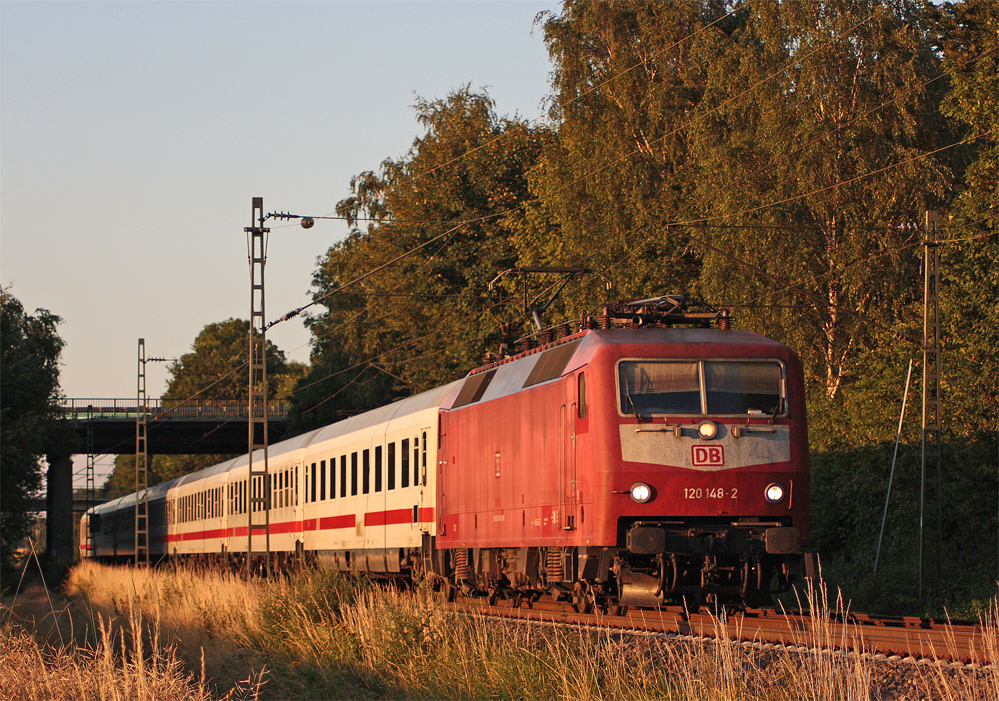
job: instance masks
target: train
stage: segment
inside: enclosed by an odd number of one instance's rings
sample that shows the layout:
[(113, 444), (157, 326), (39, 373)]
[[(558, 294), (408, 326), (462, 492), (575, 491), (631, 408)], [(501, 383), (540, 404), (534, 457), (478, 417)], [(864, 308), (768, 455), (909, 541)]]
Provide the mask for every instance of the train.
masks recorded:
[[(456, 594), (531, 601), (547, 595), (582, 610), (618, 611), (681, 602), (692, 608), (711, 604), (764, 605), (799, 578), (808, 541), (809, 461), (802, 363), (790, 347), (749, 331), (733, 330), (727, 310), (700, 311), (684, 297), (669, 295), (651, 299), (606, 303), (599, 312), (524, 339), (520, 349), (493, 356), (460, 380), (268, 446), (266, 476), (252, 476), (247, 454), (148, 489), (148, 551), (152, 560), (211, 561), (252, 569), (306, 564), (394, 579), (428, 579)], [(80, 523), (81, 556), (112, 562), (135, 560), (135, 493), (90, 509)], [(252, 456), (259, 471), (263, 451)]]

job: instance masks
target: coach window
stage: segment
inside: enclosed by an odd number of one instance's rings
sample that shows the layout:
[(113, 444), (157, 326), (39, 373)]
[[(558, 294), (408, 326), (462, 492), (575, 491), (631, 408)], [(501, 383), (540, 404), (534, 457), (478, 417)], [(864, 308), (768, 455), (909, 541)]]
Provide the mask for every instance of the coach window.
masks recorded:
[(424, 430), (422, 434), (422, 439), (423, 443), (422, 448), (422, 485), (426, 487), (427, 481), (427, 434)]
[(395, 490), (395, 442), (389, 442), (387, 446), (387, 490)]
[(409, 468), (410, 464), (409, 457), (409, 439), (402, 439), (400, 449), (401, 466), (400, 464), (401, 480), (401, 488), (408, 488), (410, 480), (409, 473)]
[(587, 414), (587, 403), (586, 390), (585, 373), (581, 372), (578, 376), (578, 385), (577, 410), (578, 418), (586, 418)]
[(414, 437), (413, 442), (413, 482), (414, 486), (419, 486), (419, 437)]
[(356, 496), (358, 493), (358, 455), (356, 451), (351, 454), (351, 496)]
[(331, 457), (329, 461), (329, 499), (332, 500), (335, 498), (335, 486), (336, 482), (335, 478), (336, 468), (336, 457)]
[(320, 461), (319, 474), (320, 485), (319, 486), (319, 501), (324, 501), (326, 498), (326, 460)]
[(345, 454), (340, 457), (340, 494), (341, 498), (346, 497), (347, 481), (347, 458)]
[(309, 483), (307, 486), (307, 494), (309, 494), (308, 500), (315, 503), (317, 494), (317, 466), (314, 461), (311, 465), (311, 477)]
[(362, 494), (368, 494), (370, 490), (370, 450), (366, 448), (363, 452), (362, 463)]

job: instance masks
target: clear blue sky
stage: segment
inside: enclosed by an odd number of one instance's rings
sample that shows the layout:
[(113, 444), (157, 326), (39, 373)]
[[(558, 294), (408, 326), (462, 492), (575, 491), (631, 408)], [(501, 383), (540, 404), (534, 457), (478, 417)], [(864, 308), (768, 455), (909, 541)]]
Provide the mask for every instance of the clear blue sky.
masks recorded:
[[(244, 227), (250, 225), (251, 197), (263, 196), (265, 209), (326, 216), (348, 192), (350, 177), (404, 154), (420, 132), (411, 107), (416, 97), (437, 98), (466, 83), (489, 90), (500, 114), (540, 118), (551, 68), (535, 15), (558, 8), (557, 2), (423, 2), (28, 2), (4, 0), (0, 6), (0, 279), (29, 311), (43, 307), (64, 318), (62, 386), (67, 398), (135, 397), (137, 338), (145, 338), (147, 356), (179, 357), (206, 323), (249, 316), (249, 275)], [(316, 259), (347, 233), (344, 223), (320, 222), (311, 230), (273, 222), (266, 273), (268, 320), (307, 303)], [(267, 335), (293, 359), (308, 362), (308, 334), (298, 319), (274, 327)], [(148, 365), (147, 391), (154, 398), (165, 389), (165, 365)]]

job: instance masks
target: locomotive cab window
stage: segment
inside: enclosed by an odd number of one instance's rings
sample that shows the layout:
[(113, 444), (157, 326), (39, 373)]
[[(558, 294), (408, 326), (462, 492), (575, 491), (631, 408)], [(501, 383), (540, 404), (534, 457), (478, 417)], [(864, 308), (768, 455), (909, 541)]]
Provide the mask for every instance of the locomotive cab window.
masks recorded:
[(618, 372), (621, 415), (701, 415), (778, 417), (786, 415), (784, 371), (782, 364), (776, 361), (713, 360), (707, 361), (672, 361), (631, 360), (620, 362)]

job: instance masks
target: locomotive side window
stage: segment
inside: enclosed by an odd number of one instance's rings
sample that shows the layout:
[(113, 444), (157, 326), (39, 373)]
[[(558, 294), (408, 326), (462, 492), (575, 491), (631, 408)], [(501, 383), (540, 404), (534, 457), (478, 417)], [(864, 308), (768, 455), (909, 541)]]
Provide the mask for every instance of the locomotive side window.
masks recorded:
[(618, 374), (621, 415), (663, 415), (782, 416), (786, 413), (783, 367), (778, 361), (745, 361), (723, 360), (697, 361), (622, 361), (619, 365)]
[(578, 418), (586, 418), (587, 414), (587, 403), (586, 392), (585, 373), (581, 372), (578, 376), (577, 410)]

